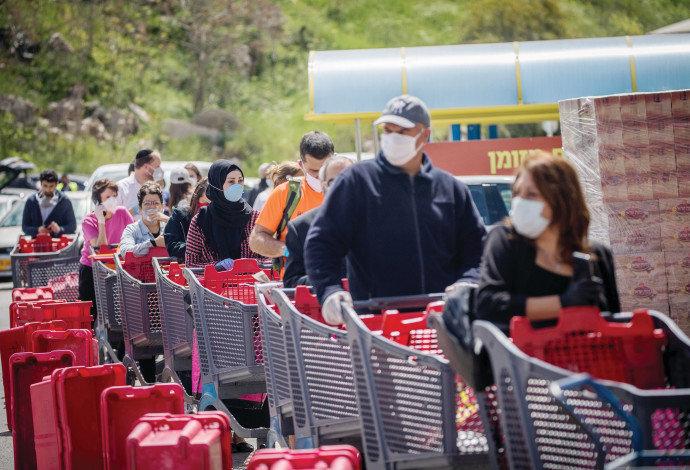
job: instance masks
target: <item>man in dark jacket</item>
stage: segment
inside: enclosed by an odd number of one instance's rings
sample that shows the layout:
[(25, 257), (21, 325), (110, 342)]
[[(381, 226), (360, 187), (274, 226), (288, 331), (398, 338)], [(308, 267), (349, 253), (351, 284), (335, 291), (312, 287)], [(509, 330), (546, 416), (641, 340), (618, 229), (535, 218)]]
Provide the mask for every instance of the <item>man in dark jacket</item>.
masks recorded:
[[(285, 241), (288, 253), (283, 280), (285, 287), (292, 288), (298, 285), (311, 285), (304, 264), (304, 245), (310, 227), (320, 210), (321, 205), (301, 215), (289, 222)], [(319, 179), (321, 180), (324, 197), (327, 195), (328, 189), (333, 183), (336, 177), (345, 169), (354, 164), (352, 160), (346, 157), (337, 155), (326, 159), (319, 171)], [(345, 264), (343, 259), (341, 270), (341, 278), (346, 276)]]
[(56, 189), (58, 181), (57, 173), (53, 170), (44, 170), (40, 175), (41, 192), (28, 197), (24, 208), (22, 224), (22, 229), (24, 233), (35, 238), (37, 234), (48, 233), (55, 237), (65, 234), (73, 234), (76, 230), (76, 221), (71, 201), (61, 192)]
[[(374, 160), (362, 162), (344, 171), (333, 186), (308, 234), (305, 248), (307, 274), (315, 286), (325, 320), (332, 324), (342, 323), (341, 302), (352, 303), (352, 299), (365, 300), (369, 298), (425, 294), (444, 291), (447, 286), (460, 281), (476, 282), (482, 251), (482, 241), (486, 231), (481, 218), (474, 205), (469, 189), (452, 175), (433, 166), (431, 160), (422, 150), (431, 135), (429, 111), (422, 101), (413, 96), (403, 95), (390, 100), (376, 124), (382, 124), (381, 150)], [(341, 257), (347, 257), (349, 293), (343, 289), (340, 278), (339, 265)]]

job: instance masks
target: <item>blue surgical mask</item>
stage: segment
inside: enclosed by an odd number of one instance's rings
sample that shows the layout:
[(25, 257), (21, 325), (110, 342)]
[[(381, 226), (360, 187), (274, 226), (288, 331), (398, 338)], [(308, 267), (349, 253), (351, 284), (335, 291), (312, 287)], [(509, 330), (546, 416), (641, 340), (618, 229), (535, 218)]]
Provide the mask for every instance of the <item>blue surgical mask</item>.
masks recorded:
[(224, 190), (224, 194), (226, 199), (231, 202), (235, 202), (239, 201), (242, 196), (244, 189), (243, 185), (239, 184), (233, 184)]

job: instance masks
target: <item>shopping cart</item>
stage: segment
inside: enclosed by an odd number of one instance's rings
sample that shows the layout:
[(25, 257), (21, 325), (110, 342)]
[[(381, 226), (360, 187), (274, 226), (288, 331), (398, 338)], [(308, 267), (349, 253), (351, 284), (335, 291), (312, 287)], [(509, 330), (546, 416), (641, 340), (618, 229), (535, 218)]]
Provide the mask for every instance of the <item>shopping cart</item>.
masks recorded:
[[(605, 400), (583, 389), (567, 391), (569, 400), (576, 400), (578, 413), (583, 417), (580, 422), (553, 398), (549, 389), (552, 382), (572, 376), (573, 372), (550, 364), (525, 354), (494, 325), (485, 321), (475, 321), (473, 325), (474, 336), (488, 354), (496, 386), (497, 401), (500, 412), (500, 432), (503, 442), (497, 442), (495, 448), (510, 469), (573, 468), (594, 468), (624, 457), (634, 451), (633, 437), (626, 421), (614, 412)], [(643, 426), (643, 449), (658, 450), (690, 448), (688, 413), (690, 409), (690, 374), (690, 341), (670, 319), (659, 312), (649, 311), (654, 327), (662, 331), (666, 339), (661, 366), (664, 370), (667, 387), (687, 390), (641, 390), (632, 386), (618, 383), (612, 390)], [(589, 349), (589, 356), (605, 358), (609, 350), (621, 344), (620, 339), (605, 341), (593, 334), (594, 344)], [(630, 351), (643, 351), (658, 340), (656, 332), (647, 339), (635, 339), (629, 343)], [(608, 319), (612, 324), (630, 322), (634, 316), (628, 313), (616, 315)], [(581, 341), (589, 337), (585, 331), (570, 335), (569, 340)], [(577, 350), (571, 346), (554, 348), (560, 354), (572, 354)], [(609, 364), (615, 369), (624, 362), (621, 358)], [(594, 427), (597, 437), (581, 422)], [(568, 319), (578, 314), (571, 311)], [(597, 439), (604, 448), (597, 448)]]
[(163, 348), (161, 328), (161, 320), (157, 289), (152, 261), (154, 257), (167, 257), (167, 251), (163, 248), (151, 248), (146, 256), (137, 257), (131, 252), (126, 252), (124, 261), (118, 256), (114, 257), (118, 281), (120, 288), (120, 301), (123, 336), (125, 353), (122, 363), (127, 367), (129, 384), (133, 384), (134, 377), (142, 384), (147, 384), (136, 362), (144, 359), (150, 360), (163, 353)]
[[(668, 389), (649, 391), (644, 391), (624, 383), (598, 380), (586, 373), (570, 376), (551, 383), (550, 388), (551, 395), (578, 425), (587, 432), (596, 450), (597, 460), (597, 468), (604, 468), (605, 455), (609, 448), (600, 437), (600, 432), (605, 433), (607, 427), (613, 426), (619, 428), (619, 435), (629, 438), (634, 452), (607, 465), (606, 469), (638, 467), (690, 467), (690, 450), (688, 450), (688, 412), (690, 408), (690, 389)], [(586, 411), (582, 413), (583, 403), (592, 398), (601, 404), (603, 412), (594, 418)], [(645, 450), (645, 436), (651, 437), (657, 447), (660, 445), (664, 450)], [(625, 404), (632, 404), (632, 410)], [(663, 428), (663, 436), (659, 435)], [(625, 428), (619, 427), (624, 423)]]
[(98, 314), (96, 324), (95, 332), (99, 345), (100, 364), (120, 362), (123, 355), (122, 346), (123, 342), (122, 323), (120, 309), (120, 288), (115, 267), (114, 257), (118, 256), (118, 245), (104, 245), (95, 248), (90, 246), (90, 252), (92, 263), (95, 295)]
[(287, 356), (285, 350), (285, 343), (282, 318), (278, 312), (273, 296), (273, 290), (284, 286), (282, 282), (255, 284), (260, 321), (262, 348), (264, 359), (264, 368), (269, 408), (270, 424), (267, 436), (267, 448), (273, 448), (277, 445), (283, 448), (288, 446), (284, 436), (294, 435), (292, 398), (290, 388)]
[(385, 310), (392, 308), (418, 310), (414, 315), (386, 311), (382, 324), (382, 335), (368, 328), (353, 309), (343, 304), (345, 321), (351, 352), (367, 469), (373, 469), (482, 467), (488, 464), (487, 441), (477, 415), (477, 405), (473, 391), (458, 380), (446, 359), (442, 356), (435, 339), (435, 333), (426, 326), (427, 316), (430, 311), (438, 311), (439, 305), (430, 305), (426, 312), (420, 313), (432, 299), (418, 297), (381, 300), (373, 304), (374, 308)]
[[(49, 234), (39, 234), (34, 240), (29, 237), (20, 237), (17, 244), (10, 254), (13, 284), (14, 288), (25, 287), (40, 287), (49, 285), (48, 280), (63, 276), (79, 269), (80, 235), (70, 236), (63, 235), (59, 238), (51, 238)], [(65, 298), (69, 300), (76, 300), (78, 293), (70, 290), (61, 297), (56, 293), (56, 298)]]
[[(320, 310), (318, 302), (305, 285), (295, 289), (273, 289), (272, 294), (282, 320), (284, 344), (284, 359), (286, 363), (293, 411), (294, 430), (297, 448), (302, 449), (318, 447), (329, 441), (348, 442), (361, 447), (359, 416), (354, 389), (354, 381), (346, 332), (325, 324), (308, 316), (309, 310), (318, 314)], [(279, 385), (286, 385), (284, 377), (280, 376)], [(270, 355), (272, 362), (276, 356)]]
[[(191, 383), (193, 336), (194, 323), (188, 284), (183, 274), (184, 265), (179, 265), (175, 258), (154, 258), (153, 263), (156, 280), (161, 315), (163, 346), (165, 366), (161, 376), (161, 381), (166, 382), (173, 381), (181, 385), (185, 386), (187, 394), (184, 399), (188, 405), (194, 405), (191, 396)], [(200, 277), (203, 273), (203, 269), (190, 269), (193, 273)], [(184, 385), (180, 378), (181, 374), (187, 379)]]
[(218, 409), (230, 415), (233, 430), (240, 437), (266, 438), (267, 427), (254, 428), (243, 425), (230, 411), (222, 400), (237, 399), (246, 394), (265, 393), (266, 387), (260, 333), (258, 310), (254, 285), (258, 280), (253, 276), (260, 273), (270, 276), (270, 271), (261, 269), (255, 259), (238, 259), (230, 271), (217, 272), (213, 265), (206, 266), (202, 282), (189, 268), (184, 268), (184, 276), (189, 284), (201, 370), (202, 396), (198, 410)]

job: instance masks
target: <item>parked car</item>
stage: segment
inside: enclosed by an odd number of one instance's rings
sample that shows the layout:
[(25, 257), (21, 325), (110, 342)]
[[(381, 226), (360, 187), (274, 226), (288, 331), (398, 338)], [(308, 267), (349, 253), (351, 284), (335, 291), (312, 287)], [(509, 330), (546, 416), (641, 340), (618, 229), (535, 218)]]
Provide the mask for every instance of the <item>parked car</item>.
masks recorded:
[[(0, 277), (5, 276), (11, 276), (11, 264), (9, 254), (16, 245), (19, 238), (22, 234), (22, 219), (27, 197), (31, 197), (34, 193), (24, 196), (18, 199), (11, 208), (0, 220)], [(91, 210), (90, 192), (82, 191), (77, 191), (73, 192), (66, 192), (65, 195), (71, 200), (77, 224), (77, 233), (81, 233), (81, 223), (84, 218)]]
[(457, 178), (468, 186), (476, 206), (488, 230), (503, 220), (509, 214), (512, 195), (512, 185), (514, 181), (514, 176), (457, 176)]
[(0, 194), (0, 219), (10, 210), (15, 203), (21, 199), (21, 196), (16, 194)]

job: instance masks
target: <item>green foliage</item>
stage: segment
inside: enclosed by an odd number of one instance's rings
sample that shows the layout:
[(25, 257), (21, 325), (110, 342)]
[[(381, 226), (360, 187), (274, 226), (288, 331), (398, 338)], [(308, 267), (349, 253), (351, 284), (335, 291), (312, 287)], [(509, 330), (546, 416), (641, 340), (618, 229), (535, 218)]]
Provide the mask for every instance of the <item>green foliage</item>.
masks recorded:
[[(129, 161), (139, 148), (150, 145), (160, 148), (166, 160), (213, 159), (220, 156), (240, 159), (250, 174), (261, 161), (295, 159), (301, 134), (316, 128), (332, 135), (338, 152), (354, 151), (354, 128), (311, 123), (302, 119), (307, 110), (307, 63), (309, 50), (407, 47), (476, 42), (487, 42), (644, 34), (651, 30), (690, 17), (690, 4), (683, 0), (439, 0), (424, 2), (345, 0), (114, 0), (102, 1), (62, 0), (4, 0), (0, 9), (0, 28), (22, 31), (40, 44), (40, 52), (27, 63), (0, 46), (0, 94), (13, 94), (30, 100), (43, 111), (49, 103), (63, 98), (72, 84), (83, 83), (89, 89), (85, 101), (97, 100), (105, 107), (125, 109), (130, 102), (140, 105), (151, 116), (151, 125), (142, 124), (139, 134), (125, 140), (105, 142), (50, 133), (44, 127), (27, 128), (19, 126), (11, 116), (0, 116), (0, 156), (22, 155), (40, 166), (51, 166), (61, 170), (89, 172), (100, 164)], [(190, 120), (199, 109), (222, 108), (238, 116), (239, 128), (225, 135), (220, 147), (198, 138), (174, 140), (160, 131), (164, 119)], [(58, 32), (74, 47), (74, 54), (55, 53), (48, 46), (49, 37)], [(537, 126), (502, 126), (501, 135), (527, 135), (540, 132)], [(434, 138), (445, 139), (447, 127), (434, 128)], [(364, 138), (371, 137), (371, 129), (362, 128)]]

